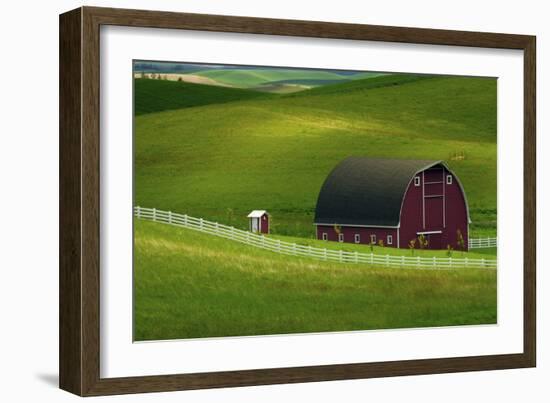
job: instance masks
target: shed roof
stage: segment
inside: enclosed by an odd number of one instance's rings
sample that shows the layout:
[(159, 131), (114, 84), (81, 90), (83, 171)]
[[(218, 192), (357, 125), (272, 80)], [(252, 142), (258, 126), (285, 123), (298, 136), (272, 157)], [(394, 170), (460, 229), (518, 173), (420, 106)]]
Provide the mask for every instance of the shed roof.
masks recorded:
[(319, 224), (329, 224), (379, 226), (395, 227), (399, 225), (401, 207), (404, 196), (410, 182), (417, 173), (439, 164), (445, 165), (442, 161), (429, 160), (382, 159), (363, 157), (348, 157), (337, 165), (330, 173), (321, 188), (317, 203), (314, 223)]
[(254, 210), (250, 212), (247, 217), (250, 218), (257, 218), (261, 217), (265, 214), (267, 214), (267, 211), (263, 210)]

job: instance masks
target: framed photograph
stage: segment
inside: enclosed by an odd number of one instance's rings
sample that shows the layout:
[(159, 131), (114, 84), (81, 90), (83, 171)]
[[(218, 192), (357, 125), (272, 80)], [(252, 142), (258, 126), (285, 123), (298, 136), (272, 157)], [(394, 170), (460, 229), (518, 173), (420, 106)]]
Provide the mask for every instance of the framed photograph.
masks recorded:
[(535, 293), (536, 222), (535, 217), (535, 37), (520, 35), (83, 7), (60, 15), (60, 388), (82, 396), (534, 367), (536, 362)]

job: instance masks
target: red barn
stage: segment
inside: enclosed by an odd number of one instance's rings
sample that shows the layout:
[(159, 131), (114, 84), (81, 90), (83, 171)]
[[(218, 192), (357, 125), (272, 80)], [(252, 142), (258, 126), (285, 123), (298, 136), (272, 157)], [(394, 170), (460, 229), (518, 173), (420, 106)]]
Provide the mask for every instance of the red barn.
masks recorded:
[(318, 239), (343, 242), (366, 244), (383, 242), (386, 247), (408, 248), (409, 242), (415, 238), (418, 249), (418, 238), (423, 234), (428, 243), (427, 249), (446, 249), (448, 244), (454, 249), (468, 250), (469, 211), (465, 192), (458, 178), (443, 161), (418, 160), (380, 159), (361, 157), (349, 157), (337, 165), (328, 176), (321, 188), (317, 203), (314, 222)]

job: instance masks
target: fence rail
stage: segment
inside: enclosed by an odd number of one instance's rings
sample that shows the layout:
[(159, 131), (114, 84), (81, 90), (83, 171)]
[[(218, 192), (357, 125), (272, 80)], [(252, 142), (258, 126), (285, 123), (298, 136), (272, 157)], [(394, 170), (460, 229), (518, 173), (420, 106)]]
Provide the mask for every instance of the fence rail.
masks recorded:
[(495, 237), (488, 237), (486, 238), (475, 238), (469, 239), (468, 244), (469, 249), (487, 248), (492, 247), (496, 247), (497, 245), (497, 238)]
[(149, 220), (187, 228), (210, 234), (281, 254), (310, 257), (322, 260), (346, 263), (365, 263), (378, 266), (393, 267), (403, 267), (429, 269), (470, 268), (482, 268), (495, 269), (497, 265), (496, 259), (481, 259), (442, 257), (399, 256), (347, 251), (313, 247), (287, 242), (242, 230), (229, 226), (182, 214), (136, 206), (133, 214), (139, 219)]

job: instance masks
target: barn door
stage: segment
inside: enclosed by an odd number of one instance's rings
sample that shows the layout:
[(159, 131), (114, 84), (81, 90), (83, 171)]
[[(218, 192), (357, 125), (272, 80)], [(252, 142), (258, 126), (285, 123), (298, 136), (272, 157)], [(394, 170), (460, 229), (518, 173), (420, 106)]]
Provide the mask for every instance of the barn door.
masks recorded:
[(439, 196), (440, 197), (425, 197), (425, 230), (435, 230), (443, 228), (443, 216), (444, 212), (443, 207), (443, 197)]

